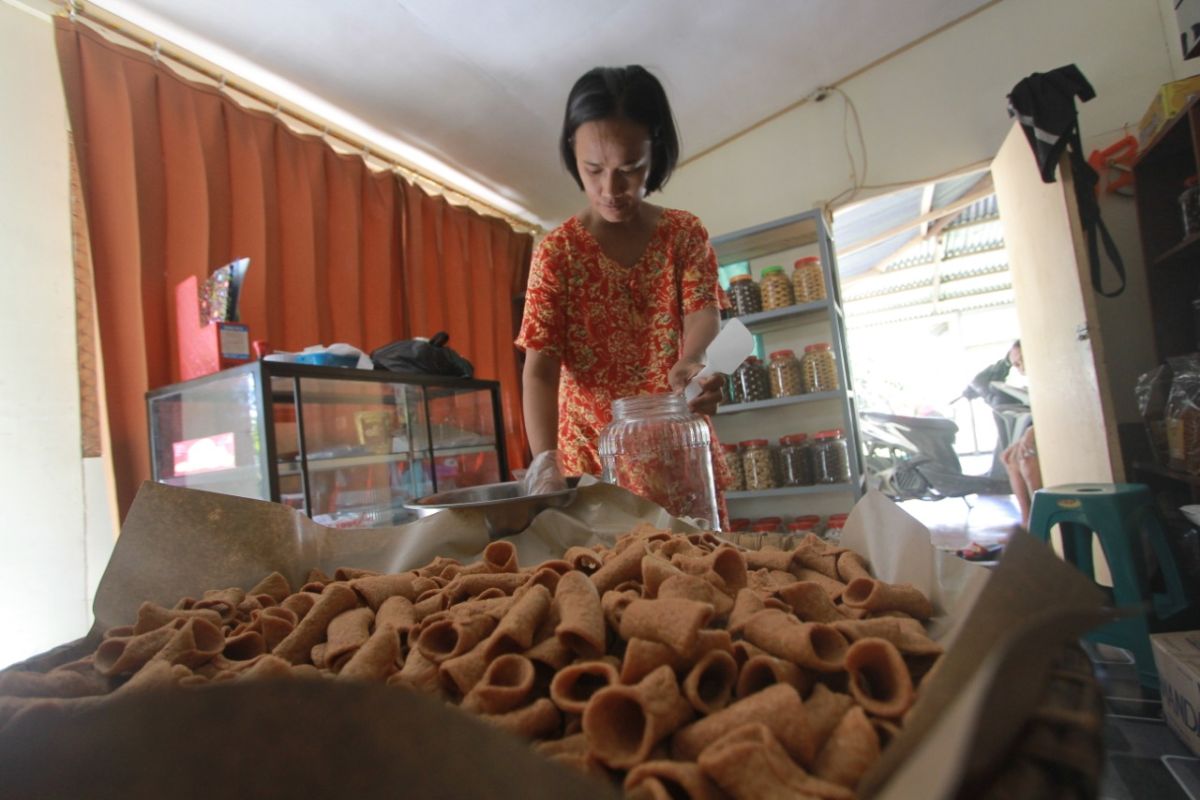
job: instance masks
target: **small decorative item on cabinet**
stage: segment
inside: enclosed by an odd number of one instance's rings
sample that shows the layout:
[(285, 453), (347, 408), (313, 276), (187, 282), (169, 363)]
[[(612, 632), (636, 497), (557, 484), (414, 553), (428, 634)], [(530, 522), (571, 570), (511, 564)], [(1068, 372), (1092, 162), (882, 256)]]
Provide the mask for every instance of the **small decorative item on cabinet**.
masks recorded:
[(805, 381), (801, 363), (795, 356), (794, 351), (787, 349), (771, 352), (770, 357), (769, 372), (772, 397), (776, 398), (803, 394)]
[(805, 391), (810, 393), (817, 392), (835, 391), (840, 388), (835, 357), (828, 342), (809, 345), (805, 348), (805, 354), (802, 362)]
[(811, 256), (795, 260), (792, 280), (794, 297), (797, 303), (804, 303), (821, 301), (826, 299), (826, 289), (819, 256)]
[(841, 429), (832, 429), (816, 433), (812, 447), (813, 473), (814, 482), (818, 484), (844, 483), (850, 480), (849, 456), (847, 444)]
[(813, 477), (811, 453), (807, 435), (803, 433), (796, 433), (781, 437), (779, 455), (780, 477), (783, 486), (806, 486), (814, 484)]
[(740, 443), (745, 481), (747, 491), (759, 491), (776, 488), (778, 484), (773, 457), (767, 439), (755, 439), (744, 441)]
[(745, 475), (741, 455), (736, 444), (722, 444), (723, 456), (733, 481), (729, 487), (729, 491), (744, 491), (746, 486)]
[(756, 356), (750, 356), (736, 369), (733, 375), (734, 392), (732, 400), (736, 403), (752, 402), (766, 400), (771, 398), (771, 386), (767, 368)]
[(762, 273), (761, 288), (762, 306), (763, 310), (773, 310), (786, 307), (795, 304), (792, 282), (784, 275), (782, 266), (772, 266), (764, 269)]
[(759, 286), (750, 275), (735, 275), (730, 280), (729, 296), (735, 316), (743, 316), (763, 311), (761, 290)]

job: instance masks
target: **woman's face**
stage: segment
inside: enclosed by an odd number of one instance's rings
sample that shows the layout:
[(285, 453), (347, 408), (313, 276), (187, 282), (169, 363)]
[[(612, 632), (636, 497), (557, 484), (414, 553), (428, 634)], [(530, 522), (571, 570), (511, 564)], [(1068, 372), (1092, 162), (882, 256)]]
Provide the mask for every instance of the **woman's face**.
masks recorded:
[(644, 125), (621, 118), (585, 122), (574, 133), (574, 149), (578, 170), (591, 210), (608, 223), (624, 223), (635, 219), (640, 204), (646, 193), (646, 184), (650, 168), (651, 144), (649, 133)]

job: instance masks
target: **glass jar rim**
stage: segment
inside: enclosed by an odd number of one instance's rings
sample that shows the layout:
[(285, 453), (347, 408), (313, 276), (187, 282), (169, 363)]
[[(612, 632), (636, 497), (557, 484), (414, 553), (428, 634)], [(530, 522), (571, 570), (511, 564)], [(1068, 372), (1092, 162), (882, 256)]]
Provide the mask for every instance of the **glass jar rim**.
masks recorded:
[(682, 394), (672, 392), (650, 393), (619, 398), (615, 399), (612, 404), (612, 420), (625, 419), (634, 414), (656, 415), (676, 415), (681, 414), (689, 416), (696, 416), (688, 409), (687, 400)]

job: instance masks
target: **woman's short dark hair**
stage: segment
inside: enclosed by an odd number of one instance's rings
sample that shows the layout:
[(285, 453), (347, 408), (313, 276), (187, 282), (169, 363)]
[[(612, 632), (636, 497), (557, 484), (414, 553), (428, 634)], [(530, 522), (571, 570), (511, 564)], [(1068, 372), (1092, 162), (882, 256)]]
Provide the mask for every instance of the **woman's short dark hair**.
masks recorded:
[(649, 132), (651, 144), (651, 162), (646, 187), (648, 193), (656, 191), (666, 184), (678, 160), (679, 146), (677, 132), (667, 97), (660, 81), (642, 66), (632, 65), (624, 67), (595, 67), (576, 80), (568, 97), (560, 142), (560, 150), (565, 166), (582, 190), (583, 185), (574, 154), (574, 136), (577, 129), (587, 121), (623, 118), (645, 126)]

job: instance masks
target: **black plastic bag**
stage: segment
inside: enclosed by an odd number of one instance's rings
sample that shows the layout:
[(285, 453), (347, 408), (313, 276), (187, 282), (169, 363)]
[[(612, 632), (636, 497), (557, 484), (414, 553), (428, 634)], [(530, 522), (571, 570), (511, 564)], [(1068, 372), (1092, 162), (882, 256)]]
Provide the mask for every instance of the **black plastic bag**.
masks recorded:
[(473, 377), (474, 369), (471, 363), (446, 345), (450, 336), (442, 330), (428, 340), (416, 339), (396, 341), (376, 349), (369, 354), (377, 369), (395, 372), (424, 374), (469, 378)]

